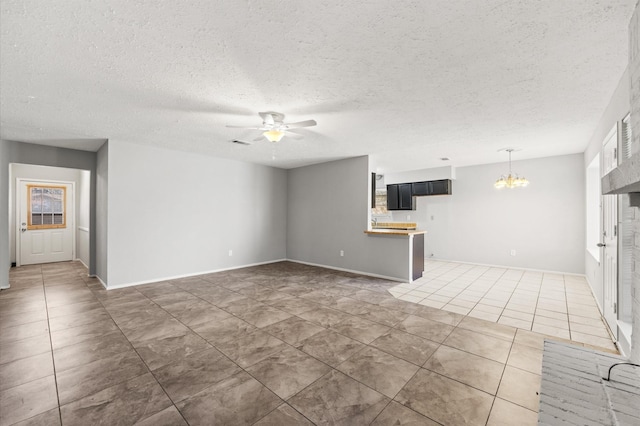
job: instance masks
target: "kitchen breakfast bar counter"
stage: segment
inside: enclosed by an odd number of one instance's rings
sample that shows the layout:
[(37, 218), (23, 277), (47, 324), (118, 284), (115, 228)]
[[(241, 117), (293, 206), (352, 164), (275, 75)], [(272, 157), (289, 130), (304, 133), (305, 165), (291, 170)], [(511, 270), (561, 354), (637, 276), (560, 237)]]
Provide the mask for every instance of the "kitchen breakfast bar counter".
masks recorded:
[(417, 230), (395, 229), (371, 229), (363, 231), (371, 237), (382, 237), (403, 238), (407, 238), (408, 258), (407, 281), (411, 282), (422, 277), (424, 270), (424, 235), (426, 231)]

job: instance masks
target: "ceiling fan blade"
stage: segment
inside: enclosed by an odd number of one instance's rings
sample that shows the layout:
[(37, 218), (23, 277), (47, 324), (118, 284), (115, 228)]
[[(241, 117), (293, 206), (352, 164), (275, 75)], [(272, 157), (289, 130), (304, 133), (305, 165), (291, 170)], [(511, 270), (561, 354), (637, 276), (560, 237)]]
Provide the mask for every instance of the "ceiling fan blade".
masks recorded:
[(304, 136), (290, 131), (283, 131), (286, 137), (289, 137), (293, 139), (299, 140), (304, 138)]
[(267, 111), (265, 112), (259, 112), (260, 117), (262, 118), (264, 123), (267, 125), (272, 126), (277, 123), (282, 123), (284, 119), (285, 115), (281, 113), (271, 111)]
[(306, 121), (302, 121), (293, 123), (287, 123), (283, 125), (283, 128), (288, 129), (292, 129), (305, 127), (309, 127), (317, 125), (317, 122), (314, 120), (304, 120)]
[(255, 141), (260, 141), (265, 140), (265, 138), (261, 133), (261, 135), (257, 137), (254, 139), (252, 140)]
[(241, 129), (260, 130), (268, 130), (263, 127), (254, 127), (242, 126), (230, 125), (226, 125), (227, 128), (237, 128)]

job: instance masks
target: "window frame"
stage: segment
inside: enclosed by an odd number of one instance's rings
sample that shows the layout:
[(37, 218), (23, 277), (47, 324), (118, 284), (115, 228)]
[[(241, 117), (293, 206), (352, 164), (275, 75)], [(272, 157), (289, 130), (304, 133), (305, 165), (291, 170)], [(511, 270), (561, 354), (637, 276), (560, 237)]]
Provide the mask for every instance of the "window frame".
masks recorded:
[[(27, 184), (27, 229), (30, 230), (57, 229), (62, 229), (67, 228), (67, 222), (66, 218), (67, 214), (67, 187), (63, 185), (30, 184)], [(51, 189), (57, 189), (62, 190), (63, 197), (62, 202), (62, 224), (33, 224), (32, 199), (32, 188)], [(53, 215), (57, 212), (52, 212), (47, 214)]]

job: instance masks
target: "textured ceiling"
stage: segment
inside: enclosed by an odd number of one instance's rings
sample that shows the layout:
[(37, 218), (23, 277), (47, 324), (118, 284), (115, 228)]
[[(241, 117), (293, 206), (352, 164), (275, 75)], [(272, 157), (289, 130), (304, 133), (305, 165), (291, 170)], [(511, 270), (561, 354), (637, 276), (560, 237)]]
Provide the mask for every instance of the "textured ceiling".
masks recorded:
[[(343, 157), (374, 154), (384, 172), (443, 166), (440, 157), (449, 157), (453, 166), (506, 161), (506, 156), (496, 150), (508, 146), (521, 148), (515, 159), (583, 152), (627, 64), (628, 24), (636, 0), (574, 0), (302, 1), (261, 1), (2, 0), (0, 14), (0, 138), (94, 150), (106, 139), (135, 142), (289, 168)], [(228, 142), (233, 139), (252, 140), (259, 132), (228, 128), (224, 125), (260, 125), (259, 111), (274, 110), (286, 114), (288, 121), (316, 119), (318, 126), (301, 130), (304, 140), (283, 139), (280, 143), (258, 142), (246, 147)]]

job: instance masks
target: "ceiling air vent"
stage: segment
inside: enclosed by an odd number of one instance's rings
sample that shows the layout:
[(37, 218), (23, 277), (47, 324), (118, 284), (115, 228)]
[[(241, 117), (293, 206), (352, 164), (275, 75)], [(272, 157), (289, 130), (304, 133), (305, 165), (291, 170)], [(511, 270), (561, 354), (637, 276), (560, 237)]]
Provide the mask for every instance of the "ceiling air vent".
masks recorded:
[(241, 145), (251, 145), (251, 143), (249, 142), (238, 140), (231, 140), (230, 142)]

